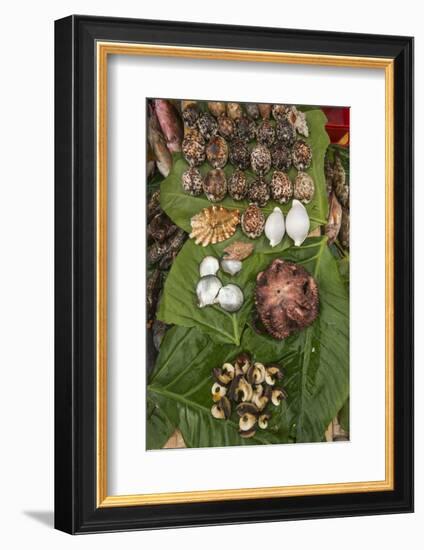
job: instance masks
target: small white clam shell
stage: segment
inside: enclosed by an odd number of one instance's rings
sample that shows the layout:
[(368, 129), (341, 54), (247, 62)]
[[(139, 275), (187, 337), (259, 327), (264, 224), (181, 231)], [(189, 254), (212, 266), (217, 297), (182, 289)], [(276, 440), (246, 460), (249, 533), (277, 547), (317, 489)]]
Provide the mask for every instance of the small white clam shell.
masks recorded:
[(238, 260), (221, 259), (221, 267), (223, 271), (231, 275), (236, 275), (242, 268), (242, 262)]
[(222, 287), (219, 291), (217, 298), (219, 305), (226, 311), (231, 312), (235, 312), (239, 310), (244, 302), (244, 298), (242, 290), (236, 285), (232, 284), (229, 284)]
[(272, 213), (268, 217), (265, 224), (265, 236), (269, 239), (271, 247), (274, 247), (280, 243), (284, 236), (285, 232), (285, 225), (283, 213), (279, 207), (275, 207)]
[(286, 230), (288, 235), (293, 239), (295, 246), (300, 246), (304, 241), (309, 233), (310, 225), (309, 217), (306, 209), (300, 201), (294, 199), (291, 208), (286, 217)]
[(218, 259), (212, 256), (206, 256), (201, 262), (199, 268), (200, 276), (203, 277), (209, 275), (215, 275), (219, 269), (219, 264)]
[(219, 292), (222, 286), (221, 282), (216, 276), (212, 275), (208, 275), (201, 278), (198, 283), (196, 288), (196, 292), (198, 300), (198, 306), (201, 308), (216, 303), (216, 299)]

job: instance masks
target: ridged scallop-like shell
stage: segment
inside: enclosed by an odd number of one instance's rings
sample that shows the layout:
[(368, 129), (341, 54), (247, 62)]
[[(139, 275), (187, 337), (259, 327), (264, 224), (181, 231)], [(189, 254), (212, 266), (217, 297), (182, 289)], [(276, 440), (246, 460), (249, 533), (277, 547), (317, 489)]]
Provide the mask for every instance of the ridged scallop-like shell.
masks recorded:
[(195, 243), (204, 246), (221, 242), (228, 239), (235, 233), (237, 225), (240, 223), (240, 215), (239, 210), (230, 210), (223, 207), (214, 205), (204, 209), (191, 218), (191, 223), (192, 231), (189, 238), (195, 239)]

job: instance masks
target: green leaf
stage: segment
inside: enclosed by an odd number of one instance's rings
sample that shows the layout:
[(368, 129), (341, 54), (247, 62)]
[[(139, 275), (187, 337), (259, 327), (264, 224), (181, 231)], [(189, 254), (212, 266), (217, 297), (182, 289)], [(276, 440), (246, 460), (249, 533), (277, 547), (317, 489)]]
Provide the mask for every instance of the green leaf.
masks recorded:
[(168, 415), (172, 416), (172, 404), (166, 402), (158, 396), (152, 397), (149, 393), (147, 396), (147, 419), (146, 442), (147, 449), (159, 449), (163, 447), (175, 429), (175, 426)]
[[(151, 377), (148, 387), (148, 399), (155, 403), (160, 402), (166, 415), (171, 420), (172, 424), (180, 429), (187, 447), (203, 447), (281, 443), (288, 440), (288, 427), (283, 415), (275, 418), (267, 430), (258, 430), (255, 436), (249, 439), (242, 439), (238, 433), (238, 417), (235, 410), (228, 421), (214, 419), (211, 414), (212, 399), (211, 390), (213, 383), (211, 372), (214, 367), (236, 357), (239, 350), (233, 346), (215, 344), (204, 334), (195, 329), (173, 327), (167, 332), (159, 354), (155, 370)], [(147, 432), (156, 428), (148, 419)], [(148, 439), (147, 448), (158, 448), (148, 446), (152, 439)]]
[(340, 411), (338, 416), (341, 427), (347, 432), (349, 432), (350, 422), (350, 404), (349, 399), (347, 399)]
[[(311, 220), (311, 229), (326, 223), (328, 208), (324, 172), (324, 159), (329, 140), (328, 136), (325, 130), (326, 117), (321, 110), (315, 109), (306, 113), (310, 131), (310, 137), (305, 139), (311, 146), (313, 159), (311, 166), (307, 171), (315, 181), (315, 194), (313, 200), (306, 206)], [(190, 219), (202, 209), (211, 205), (204, 195), (197, 197), (192, 197), (183, 191), (181, 183), (181, 175), (189, 167), (181, 154), (175, 154), (172, 169), (168, 177), (161, 182), (161, 207), (173, 221), (187, 232), (191, 232)], [(236, 201), (227, 196), (220, 204), (231, 209), (238, 209), (242, 212), (248, 205), (248, 201)], [(280, 206), (286, 215), (291, 204), (281, 206), (274, 201), (270, 201), (262, 210), (266, 216), (271, 213), (275, 206)], [(234, 167), (228, 162), (224, 170), (228, 178), (233, 171)], [(211, 167), (205, 162), (200, 169), (204, 176)], [(295, 176), (296, 170), (292, 169), (288, 172), (292, 180)], [(251, 176), (253, 179), (253, 173), (249, 172)]]

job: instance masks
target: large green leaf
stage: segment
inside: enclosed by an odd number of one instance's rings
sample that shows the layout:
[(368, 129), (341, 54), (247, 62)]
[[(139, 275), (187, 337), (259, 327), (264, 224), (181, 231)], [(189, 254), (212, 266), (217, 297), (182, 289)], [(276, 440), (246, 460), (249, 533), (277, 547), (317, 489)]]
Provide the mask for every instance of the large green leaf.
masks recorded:
[[(160, 415), (170, 419), (169, 436), (175, 427), (179, 428), (187, 447), (204, 447), (237, 445), (282, 443), (288, 441), (288, 427), (283, 414), (276, 416), (266, 431), (259, 430), (253, 438), (243, 440), (238, 433), (238, 417), (234, 410), (231, 418), (227, 421), (214, 419), (211, 414), (211, 388), (213, 384), (211, 372), (214, 367), (228, 360), (234, 359), (239, 350), (233, 346), (214, 344), (208, 337), (197, 330), (178, 327), (174, 327), (168, 331), (163, 342), (154, 373), (151, 377), (148, 387), (148, 401), (156, 411), (147, 418), (147, 433), (157, 431), (159, 425), (159, 434), (147, 438), (147, 448), (159, 448), (158, 442), (162, 441)], [(285, 409), (285, 403), (280, 408)]]
[[(328, 136), (325, 130), (326, 117), (322, 111), (315, 109), (306, 113), (311, 135), (306, 140), (311, 146), (313, 159), (311, 166), (307, 171), (315, 181), (315, 194), (313, 200), (306, 206), (311, 220), (311, 229), (324, 224), (327, 218), (328, 204), (326, 193), (324, 170), (324, 159), (329, 140)], [(172, 169), (168, 177), (161, 182), (161, 206), (167, 214), (173, 221), (187, 232), (191, 232), (190, 219), (202, 209), (211, 205), (204, 195), (197, 197), (192, 197), (183, 191), (181, 183), (181, 175), (189, 167), (181, 154), (175, 154)], [(220, 204), (228, 208), (243, 210), (247, 207), (247, 201), (236, 201), (227, 196)], [(271, 213), (275, 206), (282, 206), (270, 200), (267, 205), (262, 209), (265, 215)], [(224, 170), (227, 177), (233, 172), (234, 168), (228, 163)], [(200, 169), (204, 175), (211, 167), (205, 162)], [(290, 204), (281, 207), (285, 214), (289, 211)], [(292, 168), (289, 173), (292, 179), (295, 177), (296, 171)]]
[[(244, 261), (252, 263), (250, 272), (255, 273), (268, 266), (276, 256), (302, 264), (317, 279), (320, 296), (320, 314), (312, 326), (282, 341), (278, 341), (267, 335), (258, 335), (250, 326), (238, 328), (241, 338), (240, 346), (220, 344), (212, 329), (208, 335), (198, 330), (175, 327), (166, 335), (149, 388), (151, 399), (162, 398), (161, 404), (168, 418), (172, 417), (174, 425), (179, 427), (188, 446), (215, 446), (241, 444), (245, 442), (237, 434), (236, 423), (215, 421), (210, 415), (210, 403), (211, 369), (228, 359), (233, 359), (240, 350), (250, 351), (259, 361), (282, 363), (286, 374), (285, 385), (288, 395), (286, 406), (273, 416), (273, 429), (259, 434), (250, 443), (263, 443), (295, 441), (300, 442), (322, 441), (325, 429), (344, 404), (348, 396), (349, 364), (349, 307), (347, 290), (338, 270), (337, 261), (328, 249), (326, 238), (310, 238), (299, 248), (292, 247), (268, 254), (258, 253)], [(215, 322), (222, 322), (215, 314)], [(246, 321), (251, 322), (248, 314)]]

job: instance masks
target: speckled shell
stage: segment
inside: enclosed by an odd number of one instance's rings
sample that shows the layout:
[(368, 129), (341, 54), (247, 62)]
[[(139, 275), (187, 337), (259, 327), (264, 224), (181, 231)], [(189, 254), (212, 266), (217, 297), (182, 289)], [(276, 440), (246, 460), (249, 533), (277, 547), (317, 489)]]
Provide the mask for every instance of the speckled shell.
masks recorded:
[(294, 198), (306, 204), (310, 202), (314, 195), (315, 188), (313, 180), (311, 176), (304, 172), (299, 171), (297, 175), (294, 182), (293, 190), (293, 194)]
[(276, 131), (277, 139), (287, 145), (292, 146), (296, 139), (296, 131), (292, 124), (285, 118), (278, 121), (276, 127)]
[(184, 128), (184, 139), (193, 140), (203, 145), (205, 144), (205, 141), (202, 135), (197, 128), (193, 128), (186, 126)]
[(259, 237), (262, 233), (264, 229), (265, 223), (265, 218), (262, 212), (258, 206), (252, 203), (243, 213), (241, 219), (241, 227), (244, 234), (248, 237), (253, 239)]
[(227, 192), (227, 183), (225, 174), (223, 170), (218, 168), (219, 169), (214, 169), (208, 172), (203, 182), (203, 190), (207, 198), (212, 202), (217, 202), (223, 199)]
[(201, 194), (203, 190), (203, 179), (198, 169), (193, 167), (185, 171), (182, 175), (182, 185), (185, 192), (191, 194), (189, 195), (197, 196)]
[(218, 133), (226, 139), (231, 140), (233, 139), (235, 131), (235, 124), (233, 120), (229, 117), (225, 115), (221, 115), (217, 120), (218, 124)]
[(264, 120), (259, 126), (257, 130), (257, 138), (258, 142), (265, 145), (269, 147), (274, 143), (275, 139), (275, 130), (269, 120)]
[(249, 116), (253, 119), (256, 120), (259, 118), (260, 114), (258, 106), (256, 103), (246, 103), (245, 106), (246, 111)]
[(197, 105), (195, 104), (189, 104), (182, 112), (182, 118), (185, 125), (191, 128), (195, 127), (197, 123), (198, 117), (199, 119), (199, 109)]
[(288, 171), (292, 164), (291, 150), (288, 146), (281, 142), (278, 142), (272, 147), (271, 152), (272, 166), (277, 170)]
[(297, 140), (292, 149), (292, 162), (295, 168), (301, 171), (306, 170), (310, 166), (312, 159), (312, 152), (310, 146), (303, 140)]
[(220, 206), (213, 205), (200, 211), (200, 212), (191, 218), (191, 223), (192, 231), (189, 238), (195, 239), (196, 244), (201, 244), (204, 246), (221, 242), (229, 238), (235, 233), (237, 225), (240, 223), (240, 215), (239, 210), (230, 210)]
[(257, 204), (259, 206), (265, 206), (268, 201), (270, 197), (270, 193), (268, 184), (263, 177), (259, 176), (252, 182), (248, 189), (247, 195), (250, 202)]
[(206, 157), (205, 148), (204, 144), (200, 143), (197, 141), (190, 139), (184, 139), (182, 143), (182, 151), (185, 158), (190, 165), (191, 166), (199, 166), (204, 162)]
[(252, 151), (250, 159), (252, 168), (254, 172), (260, 175), (264, 175), (270, 170), (271, 164), (271, 154), (269, 150), (266, 146), (262, 145), (257, 145)]
[(271, 195), (273, 199), (281, 204), (285, 204), (292, 198), (293, 194), (293, 185), (287, 174), (281, 171), (275, 171), (272, 176), (270, 184), (270, 189)]
[(234, 140), (230, 146), (229, 158), (231, 163), (235, 166), (242, 170), (247, 169), (250, 165), (250, 154), (248, 146), (240, 140)]
[(271, 114), (271, 104), (261, 103), (263, 104), (258, 104), (258, 108), (261, 116), (263, 120), (266, 120), (270, 118)]
[(199, 117), (197, 124), (199, 130), (202, 135), (205, 139), (207, 141), (214, 135), (218, 132), (218, 123), (212, 115), (208, 113), (202, 113)]
[(212, 167), (217, 168), (222, 168), (226, 165), (228, 158), (228, 147), (226, 142), (224, 138), (216, 135), (211, 138), (206, 148), (206, 156), (208, 161)]
[(280, 121), (286, 118), (286, 114), (288, 109), (288, 106), (283, 104), (275, 104), (273, 105), (272, 106), (272, 113), (273, 117), (276, 121)]
[(240, 118), (243, 114), (242, 108), (240, 104), (239, 103), (235, 103), (229, 102), (231, 103), (227, 103), (227, 115), (233, 120)]
[(294, 127), (298, 133), (306, 137), (310, 136), (309, 135), (309, 128), (307, 122), (305, 113), (302, 112), (297, 109), (296, 106), (291, 106), (288, 110), (286, 115), (288, 120)]
[(228, 192), (231, 197), (236, 200), (242, 200), (246, 196), (247, 190), (247, 180), (246, 176), (243, 171), (239, 170), (235, 170), (228, 180)]
[(208, 108), (210, 112), (213, 116), (218, 117), (226, 113), (226, 104), (223, 102), (208, 102)]
[(255, 138), (256, 132), (256, 126), (254, 121), (245, 116), (243, 116), (235, 120), (235, 136), (239, 139), (245, 142), (250, 142)]

